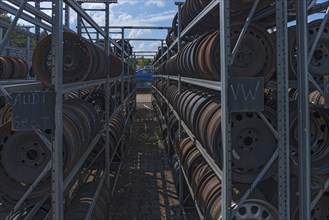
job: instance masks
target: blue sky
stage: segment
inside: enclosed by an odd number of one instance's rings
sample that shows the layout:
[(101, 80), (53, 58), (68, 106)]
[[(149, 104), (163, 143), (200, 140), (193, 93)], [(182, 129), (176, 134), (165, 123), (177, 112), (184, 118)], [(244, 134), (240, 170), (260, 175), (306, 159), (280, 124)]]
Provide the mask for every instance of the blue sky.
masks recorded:
[[(177, 11), (177, 6), (174, 4), (175, 0), (118, 0), (118, 4), (111, 4), (110, 15), (110, 24), (114, 26), (164, 26), (166, 27), (171, 26), (172, 20), (174, 16)], [(125, 31), (125, 36), (129, 38), (149, 38), (164, 39), (168, 32), (165, 30), (134, 29)], [(131, 43), (134, 47), (135, 51), (145, 50), (152, 51), (156, 50), (161, 45), (161, 41), (143, 41), (132, 41)], [(99, 24), (104, 25), (104, 18), (102, 13), (98, 14), (94, 12), (90, 14)], [(92, 8), (105, 7), (101, 4), (96, 4), (90, 3), (83, 6)], [(113, 38), (117, 38), (122, 36), (116, 34), (112, 34), (111, 37)]]
[[(111, 4), (110, 9), (110, 25), (115, 26), (161, 26), (170, 27), (174, 16), (177, 11), (177, 7), (175, 4), (175, 0), (118, 0), (118, 3)], [(131, 30), (125, 30), (125, 37), (132, 38), (149, 38), (164, 39), (167, 34), (167, 30), (149, 30), (145, 29), (143, 30), (139, 29)], [(161, 45), (161, 41), (131, 41), (135, 51), (155, 51)], [(105, 12), (99, 12), (89, 11), (88, 14), (100, 25), (105, 25)], [(83, 3), (83, 8), (104, 9), (106, 4), (100, 3)], [(76, 22), (77, 18), (75, 13), (72, 9), (70, 12), (70, 28), (76, 31)], [(42, 2), (40, 7), (47, 8), (51, 7), (49, 2)], [(20, 25), (32, 25), (22, 20), (19, 20)], [(121, 38), (121, 35), (115, 34), (111, 34), (111, 38)], [(48, 10), (44, 10), (44, 12), (50, 15), (52, 11)], [(28, 4), (34, 5), (33, 1)], [(116, 30), (111, 30), (118, 32), (117, 28)]]

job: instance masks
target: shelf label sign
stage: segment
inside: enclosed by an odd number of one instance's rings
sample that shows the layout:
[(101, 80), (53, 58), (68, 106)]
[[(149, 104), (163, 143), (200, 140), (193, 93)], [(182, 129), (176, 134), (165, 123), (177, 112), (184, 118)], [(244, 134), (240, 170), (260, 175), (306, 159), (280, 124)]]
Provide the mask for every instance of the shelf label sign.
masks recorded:
[(251, 112), (262, 111), (264, 108), (264, 91), (263, 93), (264, 85), (264, 81), (263, 77), (230, 77), (228, 81), (228, 106), (229, 112)]
[(325, 75), (324, 78), (324, 88), (325, 108), (328, 109), (329, 109), (329, 75)]
[(12, 93), (12, 129), (15, 130), (24, 130), (45, 129), (49, 129), (53, 128), (54, 122), (54, 116), (55, 96), (53, 91), (40, 91), (36, 92), (28, 92)]

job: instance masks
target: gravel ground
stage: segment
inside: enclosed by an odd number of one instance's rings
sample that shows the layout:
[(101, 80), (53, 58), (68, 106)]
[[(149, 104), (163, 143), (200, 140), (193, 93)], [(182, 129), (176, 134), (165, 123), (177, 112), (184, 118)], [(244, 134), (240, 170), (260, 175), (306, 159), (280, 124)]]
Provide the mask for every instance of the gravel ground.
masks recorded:
[(168, 158), (160, 138), (160, 131), (153, 111), (143, 105), (140, 105), (135, 117), (129, 142), (129, 148), (127, 156), (125, 160), (125, 164), (121, 172), (115, 192), (112, 198), (113, 204), (110, 208), (110, 219), (116, 219), (120, 220), (127, 219), (181, 219), (179, 213), (179, 202), (171, 171), (168, 162)]

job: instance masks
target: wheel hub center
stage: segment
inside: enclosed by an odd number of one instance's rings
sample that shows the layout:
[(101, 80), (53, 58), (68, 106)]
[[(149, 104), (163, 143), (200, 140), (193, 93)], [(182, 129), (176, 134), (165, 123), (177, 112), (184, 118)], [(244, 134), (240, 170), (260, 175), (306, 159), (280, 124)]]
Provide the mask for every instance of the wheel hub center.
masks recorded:
[(39, 147), (37, 143), (35, 143), (25, 146), (23, 146), (19, 149), (21, 149), (20, 156), (21, 154), (21, 163), (29, 167), (37, 167), (44, 161), (46, 157), (46, 153)]
[(235, 65), (242, 68), (244, 67), (248, 67), (252, 60), (252, 51), (248, 47), (241, 45), (241, 46), (236, 55), (234, 62)]
[(246, 130), (248, 131), (245, 131), (240, 134), (238, 143), (240, 148), (241, 149), (249, 151), (255, 150), (254, 149), (257, 143), (258, 139), (258, 138), (254, 131), (250, 130)]

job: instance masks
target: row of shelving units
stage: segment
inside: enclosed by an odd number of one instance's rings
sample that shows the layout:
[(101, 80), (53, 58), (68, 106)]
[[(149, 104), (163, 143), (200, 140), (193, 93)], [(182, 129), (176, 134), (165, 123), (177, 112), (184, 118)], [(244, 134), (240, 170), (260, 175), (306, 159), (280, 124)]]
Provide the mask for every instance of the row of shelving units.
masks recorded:
[(223, 0), (201, 1), (188, 0), (182, 3), (177, 1), (178, 10), (166, 39), (166, 46), (158, 51), (154, 63), (155, 71), (152, 98), (167, 149), (173, 165), (180, 199), (181, 210), (184, 215), (187, 198), (192, 198), (200, 219), (327, 219), (329, 214), (328, 204), (329, 200), (329, 113), (328, 109), (329, 41), (329, 0), (305, 0), (301, 1), (279, 0), (267, 0), (227, 1)]
[[(104, 28), (97, 24), (83, 7), (86, 1), (80, 0), (72, 0), (34, 1), (30, 3), (26, 0), (10, 0), (1, 2), (0, 9), (14, 16), (12, 21), (9, 25), (1, 21), (0, 25), (6, 32), (0, 39), (0, 151), (0, 219), (108, 219), (108, 209), (126, 153), (129, 134), (136, 103), (135, 84), (135, 66), (132, 48), (125, 44), (124, 35), (119, 42), (110, 38), (109, 21), (110, 4), (117, 1), (101, 1), (102, 7), (96, 10), (105, 14)], [(16, 27), (19, 18), (34, 25), (29, 31), (20, 31), (28, 37), (35, 36), (36, 45), (32, 55), (32, 63), (24, 57), (17, 58), (4, 51), (11, 49), (8, 43), (12, 30), (19, 31), (20, 27)], [(70, 29), (71, 11), (76, 13), (77, 27)], [(99, 38), (94, 39), (93, 34), (88, 32), (87, 24), (91, 26)], [(41, 33), (47, 33), (44, 37)]]

